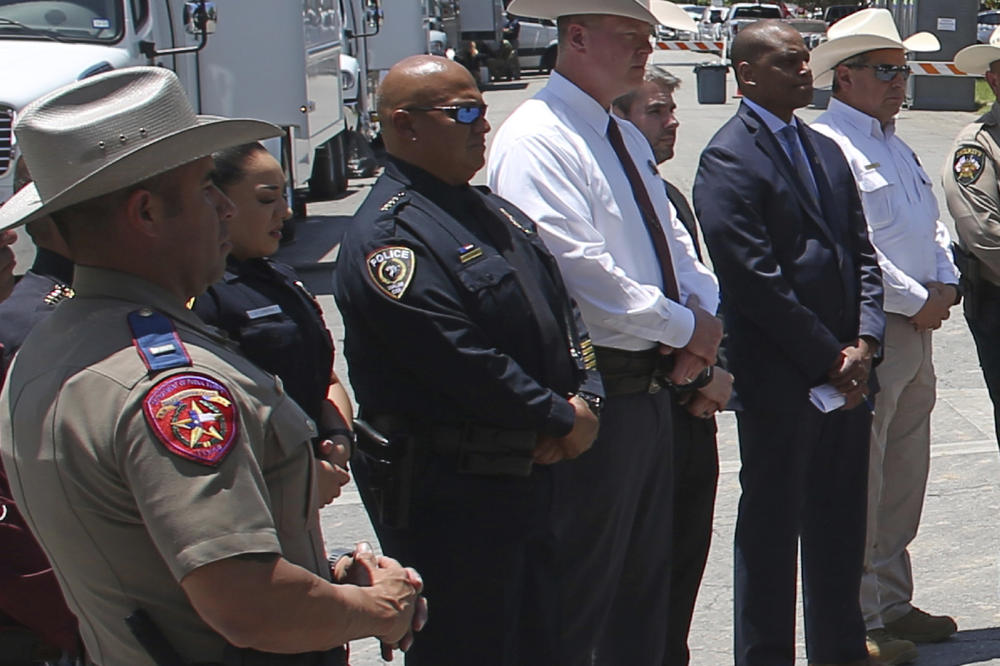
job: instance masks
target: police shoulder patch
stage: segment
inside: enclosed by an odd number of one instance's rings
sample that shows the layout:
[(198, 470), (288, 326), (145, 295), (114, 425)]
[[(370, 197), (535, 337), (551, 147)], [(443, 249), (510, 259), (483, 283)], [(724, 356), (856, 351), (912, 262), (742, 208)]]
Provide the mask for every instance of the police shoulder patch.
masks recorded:
[(415, 269), (416, 259), (412, 250), (404, 246), (384, 246), (369, 253), (366, 258), (366, 264), (369, 275), (377, 287), (388, 296), (397, 300), (401, 299), (412, 280)]
[(197, 373), (183, 373), (168, 377), (160, 381), (148, 391), (143, 401), (143, 412), (150, 427), (169, 452), (189, 460), (209, 466), (218, 466), (233, 447), (238, 431), (238, 414), (231, 394), (225, 386), (211, 377)]
[(988, 157), (985, 151), (981, 147), (965, 145), (958, 148), (954, 154), (953, 169), (954, 178), (960, 185), (969, 185), (975, 183), (981, 175)]

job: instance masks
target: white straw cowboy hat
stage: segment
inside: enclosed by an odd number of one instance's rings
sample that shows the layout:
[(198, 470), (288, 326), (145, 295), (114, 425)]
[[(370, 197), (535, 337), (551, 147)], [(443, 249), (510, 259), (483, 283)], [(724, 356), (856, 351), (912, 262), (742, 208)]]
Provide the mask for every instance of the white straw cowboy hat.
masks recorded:
[(955, 67), (968, 74), (983, 75), (990, 67), (991, 63), (1000, 59), (1000, 28), (993, 30), (988, 44), (977, 44), (965, 47), (958, 52), (954, 58)]
[(636, 19), (654, 25), (659, 24), (676, 29), (697, 32), (698, 28), (693, 19), (677, 5), (667, 0), (513, 0), (507, 10), (513, 15), (554, 20), (561, 16), (592, 14), (613, 15)]
[(14, 125), (17, 142), (34, 179), (0, 207), (0, 230), (16, 227), (69, 206), (125, 188), (225, 148), (282, 134), (278, 127), (261, 121), (195, 115), (175, 74), (163, 68), (139, 67), (122, 69), (91, 77), (57, 89), (24, 107)]
[(810, 54), (810, 66), (814, 76), (814, 87), (820, 88), (830, 86), (833, 81), (833, 73), (836, 66), (848, 58), (870, 51), (882, 49), (902, 49), (906, 51), (938, 51), (941, 45), (933, 34), (926, 32), (915, 33), (904, 41), (900, 36), (891, 14), (888, 10), (880, 8), (872, 8), (859, 11), (847, 16), (830, 26), (827, 32), (828, 40), (815, 47)]

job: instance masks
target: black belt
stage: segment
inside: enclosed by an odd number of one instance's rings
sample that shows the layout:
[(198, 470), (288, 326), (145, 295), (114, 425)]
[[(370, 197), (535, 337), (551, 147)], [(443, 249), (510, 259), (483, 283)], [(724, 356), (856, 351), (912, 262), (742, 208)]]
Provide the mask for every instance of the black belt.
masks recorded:
[(672, 355), (662, 355), (657, 347), (640, 351), (631, 351), (599, 346), (594, 346), (597, 366), (602, 376), (605, 392), (608, 397), (641, 393), (656, 393), (663, 388), (665, 379), (672, 367), (675, 359)]
[(503, 429), (471, 423), (461, 426), (432, 426), (422, 440), (430, 453), (457, 458), (459, 471), (464, 473), (506, 476), (530, 476), (533, 466), (533, 452), (537, 442), (538, 434), (535, 430)]

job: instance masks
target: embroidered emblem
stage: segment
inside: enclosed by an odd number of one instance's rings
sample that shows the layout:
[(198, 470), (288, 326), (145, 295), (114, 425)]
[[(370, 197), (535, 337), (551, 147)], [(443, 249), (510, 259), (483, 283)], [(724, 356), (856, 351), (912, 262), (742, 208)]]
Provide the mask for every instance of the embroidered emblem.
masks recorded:
[(969, 185), (975, 183), (983, 171), (987, 157), (985, 151), (976, 146), (962, 146), (955, 152), (953, 167), (955, 181), (962, 185)]
[(398, 300), (402, 298), (412, 279), (415, 268), (415, 257), (411, 249), (401, 246), (386, 246), (369, 253), (366, 258), (369, 274), (378, 288), (389, 297)]
[(472, 244), (462, 245), (458, 250), (460, 260), (463, 265), (483, 255), (482, 249)]
[(74, 290), (69, 286), (62, 284), (56, 284), (47, 295), (43, 299), (44, 303), (48, 305), (55, 305), (64, 300), (72, 298), (75, 296)]
[(385, 203), (381, 206), (380, 211), (382, 212), (386, 212), (393, 208), (396, 205), (404, 198), (406, 194), (405, 190), (399, 192), (394, 195)]
[(525, 227), (516, 220), (507, 210), (500, 206), (499, 210), (510, 222), (510, 223), (523, 232), (529, 236), (533, 231)]
[(171, 376), (161, 381), (148, 391), (143, 401), (143, 410), (148, 424), (169, 452), (195, 462), (214, 467), (221, 463), (234, 444), (238, 429), (237, 413), (231, 394), (225, 386), (208, 376), (192, 373)]

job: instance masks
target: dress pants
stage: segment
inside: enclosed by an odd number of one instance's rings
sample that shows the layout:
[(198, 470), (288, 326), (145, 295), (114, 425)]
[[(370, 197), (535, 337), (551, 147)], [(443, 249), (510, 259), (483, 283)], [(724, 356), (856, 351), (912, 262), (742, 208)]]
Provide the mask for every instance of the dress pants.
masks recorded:
[(906, 615), (912, 608), (913, 579), (907, 546), (916, 536), (921, 515), (929, 469), (930, 417), (935, 401), (935, 377), (932, 361), (932, 336), (930, 331), (916, 332), (906, 316), (887, 313), (882, 363), (875, 370), (881, 388), (876, 397), (870, 445), (868, 513), (865, 565), (861, 588), (861, 606), (868, 629), (879, 628)]
[(482, 476), (456, 473), (456, 457), (429, 455), (415, 475), (409, 525), (405, 530), (379, 525), (369, 489), (369, 471), (362, 456), (354, 456), (352, 469), (384, 553), (415, 569), (421, 574), (429, 607), (429, 621), (405, 656), (407, 666), (546, 666), (562, 663), (555, 649), (555, 583), (559, 573), (553, 570), (553, 538), (551, 518), (552, 484), (551, 467), (537, 465), (529, 478)]
[(840, 663), (867, 658), (865, 630), (858, 599), (864, 551), (868, 455), (871, 415), (865, 404), (851, 410), (823, 414), (803, 397), (781, 405), (781, 410), (747, 410), (737, 413), (742, 464), (740, 476), (742, 489), (735, 535), (734, 574), (735, 665), (740, 666), (791, 666), (795, 661), (795, 625), (797, 562), (801, 545), (806, 645), (809, 662)]
[(692, 416), (683, 405), (673, 400), (673, 450), (674, 470), (673, 541), (670, 574), (670, 603), (666, 635), (667, 643), (663, 666), (686, 666), (690, 659), (687, 641), (697, 594), (705, 568), (711, 543), (714, 509), (719, 469), (715, 418), (705, 419)]
[[(1000, 288), (984, 282), (980, 282), (972, 287), (973, 291), (963, 302), (965, 317), (976, 344), (979, 361), (994, 409), (994, 426), (998, 444), (1000, 444), (1000, 345), (996, 344), (1000, 337)], [(971, 303), (975, 298), (976, 304)]]
[(552, 663), (561, 666), (622, 666), (659, 666), (663, 663), (664, 631), (669, 605), (669, 571), (671, 552), (672, 457), (671, 392), (664, 390), (651, 394), (645, 392), (609, 397), (602, 412), (599, 435), (591, 449), (576, 459), (554, 465), (557, 568), (559, 575), (559, 658)]

